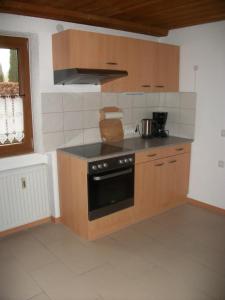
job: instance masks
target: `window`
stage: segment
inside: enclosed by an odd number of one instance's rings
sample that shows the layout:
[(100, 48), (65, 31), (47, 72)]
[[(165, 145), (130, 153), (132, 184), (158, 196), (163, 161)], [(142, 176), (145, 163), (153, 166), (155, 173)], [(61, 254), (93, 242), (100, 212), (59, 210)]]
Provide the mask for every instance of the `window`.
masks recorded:
[(7, 156), (28, 153), (33, 151), (32, 115), (31, 110), (30, 88), (29, 67), (28, 39), (15, 37), (0, 36), (0, 156)]

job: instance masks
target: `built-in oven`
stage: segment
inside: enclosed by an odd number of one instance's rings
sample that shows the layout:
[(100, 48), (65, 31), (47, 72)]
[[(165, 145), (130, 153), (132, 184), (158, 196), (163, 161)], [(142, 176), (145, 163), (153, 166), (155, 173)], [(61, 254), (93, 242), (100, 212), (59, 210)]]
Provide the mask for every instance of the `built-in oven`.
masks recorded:
[(98, 161), (90, 162), (88, 165), (88, 198), (89, 220), (93, 220), (115, 212), (129, 207), (134, 205), (134, 153), (129, 155), (123, 156)]

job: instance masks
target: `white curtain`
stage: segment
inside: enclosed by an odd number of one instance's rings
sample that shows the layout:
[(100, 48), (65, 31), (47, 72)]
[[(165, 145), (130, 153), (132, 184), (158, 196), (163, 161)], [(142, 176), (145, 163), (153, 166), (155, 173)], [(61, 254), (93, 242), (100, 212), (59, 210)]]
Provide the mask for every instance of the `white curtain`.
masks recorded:
[(24, 130), (23, 107), (23, 100), (21, 97), (17, 96), (0, 96), (0, 145), (7, 144), (17, 143), (21, 143), (23, 141), (24, 135)]

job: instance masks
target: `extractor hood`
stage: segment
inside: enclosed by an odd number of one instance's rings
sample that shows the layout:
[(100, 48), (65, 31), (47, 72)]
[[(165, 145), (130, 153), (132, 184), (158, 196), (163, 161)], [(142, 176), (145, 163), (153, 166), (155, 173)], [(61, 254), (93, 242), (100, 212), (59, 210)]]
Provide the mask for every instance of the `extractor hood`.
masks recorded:
[(76, 68), (72, 69), (55, 70), (54, 73), (54, 84), (60, 84), (64, 85), (75, 84), (96, 84), (96, 85), (105, 83), (128, 75), (128, 72), (123, 70), (119, 70), (97, 69), (90, 69)]

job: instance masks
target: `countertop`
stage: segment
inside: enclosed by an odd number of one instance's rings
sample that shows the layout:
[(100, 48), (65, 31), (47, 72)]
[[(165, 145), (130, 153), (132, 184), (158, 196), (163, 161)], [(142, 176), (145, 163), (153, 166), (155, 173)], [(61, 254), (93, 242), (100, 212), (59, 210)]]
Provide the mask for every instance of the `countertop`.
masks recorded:
[[(164, 138), (160, 138), (144, 139), (140, 137), (131, 138), (122, 140), (122, 141), (114, 143), (110, 143), (110, 146), (111, 145), (122, 148), (118, 152), (108, 155), (100, 155), (93, 157), (88, 158), (83, 156), (79, 153), (81, 153), (82, 146), (78, 146), (63, 148), (58, 149), (58, 151), (62, 151), (68, 154), (73, 155), (80, 158), (81, 159), (87, 160), (89, 162), (120, 156), (146, 150), (146, 149), (153, 148), (165, 147), (175, 145), (188, 143), (192, 143), (194, 141), (191, 139), (184, 138), (173, 136), (172, 136)], [(89, 146), (91, 147), (96, 144), (87, 144), (82, 147), (88, 148), (87, 147)]]

